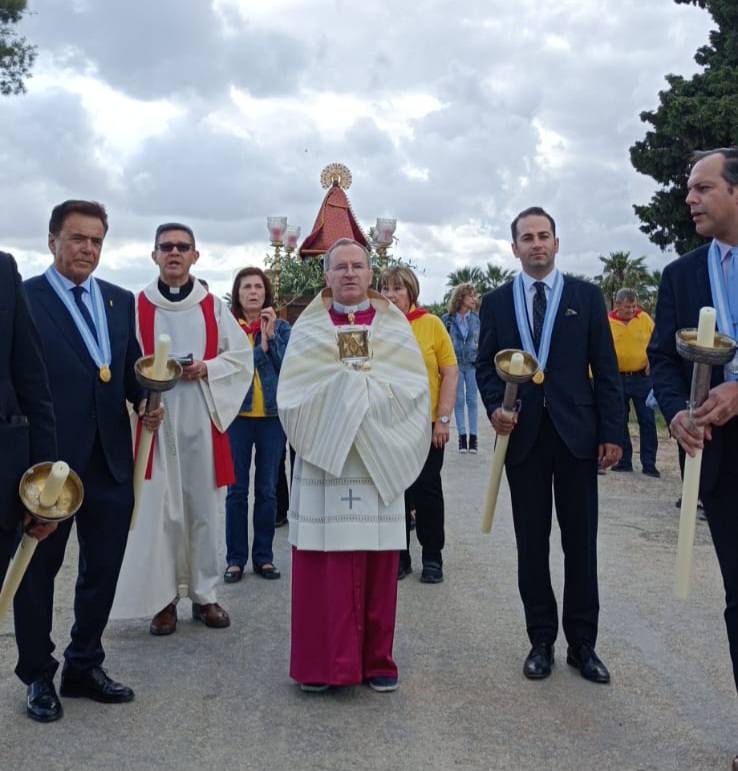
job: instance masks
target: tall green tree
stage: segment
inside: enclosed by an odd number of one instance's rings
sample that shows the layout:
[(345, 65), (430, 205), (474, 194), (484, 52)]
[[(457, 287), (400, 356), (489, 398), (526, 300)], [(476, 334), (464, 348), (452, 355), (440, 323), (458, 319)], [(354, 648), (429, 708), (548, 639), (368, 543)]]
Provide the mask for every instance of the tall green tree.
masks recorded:
[(36, 54), (35, 46), (29, 44), (25, 38), (18, 35), (14, 27), (22, 18), (26, 12), (27, 0), (0, 0), (0, 93), (4, 95), (20, 94), (25, 92), (25, 80), (31, 76), (31, 70)]
[(687, 169), (690, 155), (694, 150), (730, 146), (738, 142), (738, 2), (734, 0), (673, 0), (677, 4), (696, 5), (710, 13), (718, 28), (710, 32), (709, 44), (699, 48), (693, 58), (703, 70), (689, 79), (673, 74), (665, 76), (669, 88), (659, 93), (659, 105), (656, 110), (641, 112), (640, 119), (652, 126), (643, 140), (636, 142), (630, 149), (631, 163), (636, 170), (655, 179), (661, 185), (648, 204), (633, 207), (642, 224), (639, 229), (664, 251), (671, 246), (681, 255), (705, 241), (696, 234), (685, 202)]

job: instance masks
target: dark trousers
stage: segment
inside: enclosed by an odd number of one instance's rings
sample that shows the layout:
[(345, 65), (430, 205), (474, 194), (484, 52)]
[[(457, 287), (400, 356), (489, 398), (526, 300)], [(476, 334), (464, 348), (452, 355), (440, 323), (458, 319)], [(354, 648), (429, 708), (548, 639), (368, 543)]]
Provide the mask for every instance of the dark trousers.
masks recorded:
[(629, 431), (628, 420), (631, 401), (633, 404), (639, 426), (640, 440), (640, 459), (643, 469), (651, 469), (655, 467), (658, 441), (656, 428), (654, 411), (646, 405), (646, 400), (652, 387), (651, 379), (644, 374), (634, 374), (628, 375), (621, 373), (621, 381), (624, 397), (624, 404), (625, 412), (624, 419), (623, 452), (620, 464), (631, 466), (633, 449)]
[(52, 654), (55, 648), (51, 635), (54, 600), (54, 580), (62, 564), (73, 519), (76, 523), (79, 551), (78, 574), (75, 590), (74, 617), (70, 643), (64, 653), (65, 671), (80, 672), (102, 664), (105, 656), (101, 639), (108, 620), (127, 540), (133, 501), (132, 480), (118, 483), (109, 472), (102, 449), (98, 442), (85, 469), (80, 474), (84, 487), (84, 502), (74, 518), (59, 523), (57, 530), (39, 544), (14, 600), (15, 630), (19, 656), (16, 673), (26, 685), (43, 677), (53, 678), (59, 664)]
[(415, 508), (416, 533), (422, 549), (422, 562), (436, 562), (442, 565), (442, 552), (445, 542), (444, 520), (445, 512), (441, 474), (444, 457), (444, 447), (438, 448), (431, 445), (426, 461), (417, 479), (405, 493), (406, 537), (407, 549), (400, 552), (400, 564), (406, 566), (412, 564), (409, 552), (410, 526), (410, 511)]
[(558, 632), (557, 604), (551, 583), (549, 560), (549, 545), (552, 523), (552, 505), (555, 500), (564, 556), (564, 583), (562, 625), (568, 644), (596, 643), (599, 610), (596, 544), (598, 517), (596, 458), (581, 460), (574, 457), (556, 431), (545, 411), (538, 436), (529, 454), (522, 463), (506, 467), (511, 494), (514, 526), (518, 553), (518, 584), (525, 611), (527, 631), (531, 643), (554, 642)]
[(289, 446), (290, 460), (290, 479), (289, 484), (287, 478), (286, 464), (287, 452), (287, 444), (283, 449), (281, 459), (279, 465), (276, 495), (277, 501), (277, 506), (276, 523), (282, 522), (288, 518), (290, 489), (295, 460), (295, 450), (291, 445)]
[(736, 501), (738, 501), (738, 470), (735, 465), (735, 448), (738, 441), (738, 420), (734, 419), (725, 428), (723, 439), (723, 452), (722, 465), (717, 484), (710, 492), (702, 492), (701, 498), (710, 529), (724, 584), (726, 603), (724, 614), (735, 683), (738, 689), (738, 518), (736, 514)]
[(16, 532), (13, 530), (6, 530), (0, 527), (0, 586), (2, 585), (7, 569), (10, 560), (13, 554), (15, 544), (17, 540)]

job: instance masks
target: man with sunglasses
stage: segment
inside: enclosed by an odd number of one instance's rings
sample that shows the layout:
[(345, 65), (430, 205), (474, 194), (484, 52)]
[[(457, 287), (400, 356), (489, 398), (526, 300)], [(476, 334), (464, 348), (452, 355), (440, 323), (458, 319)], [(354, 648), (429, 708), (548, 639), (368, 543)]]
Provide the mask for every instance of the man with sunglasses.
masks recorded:
[(170, 337), (170, 358), (192, 356), (175, 388), (161, 395), (166, 410), (164, 423), (152, 449), (147, 476), (143, 486), (136, 527), (131, 533), (112, 616), (128, 618), (154, 614), (149, 627), (150, 634), (160, 636), (176, 632), (178, 597), (188, 596), (192, 602), (192, 617), (210, 627), (223, 628), (231, 625), (228, 613), (217, 603), (215, 587), (221, 577), (217, 546), (222, 524), (218, 518), (223, 488), (235, 480), (226, 430), (238, 412), (253, 377), (253, 356), (250, 344), (225, 304), (190, 274), (199, 257), (192, 228), (179, 223), (167, 223), (157, 227), (152, 257), (160, 276), (137, 296), (137, 331), (144, 355), (153, 354), (157, 338), (164, 333)]

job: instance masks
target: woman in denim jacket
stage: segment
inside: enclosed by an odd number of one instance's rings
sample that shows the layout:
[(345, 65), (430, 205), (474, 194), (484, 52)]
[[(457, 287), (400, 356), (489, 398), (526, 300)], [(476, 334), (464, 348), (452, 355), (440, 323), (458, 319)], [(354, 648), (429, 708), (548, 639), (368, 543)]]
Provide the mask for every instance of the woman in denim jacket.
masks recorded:
[(254, 377), (238, 415), (228, 429), (236, 479), (235, 483), (229, 486), (226, 498), (226, 527), (227, 567), (224, 577), (225, 583), (234, 583), (241, 580), (248, 557), (248, 500), (251, 457), (255, 449), (252, 567), (254, 572), (266, 579), (278, 579), (281, 574), (274, 564), (272, 546), (275, 529), (276, 509), (276, 490), (279, 466), (286, 440), (278, 415), (276, 398), (278, 378), (291, 329), (287, 322), (278, 318), (273, 307), (272, 288), (268, 277), (260, 268), (248, 267), (239, 271), (235, 278), (232, 291), (231, 310), (251, 341), (254, 354)]
[[(459, 373), (454, 410), (454, 414), (458, 435), (459, 452), (463, 454), (468, 451), (476, 455), (478, 449), (477, 428), (477, 388), (475, 376), (475, 365), (479, 340), (480, 320), (476, 311), (479, 299), (473, 283), (464, 283), (455, 287), (448, 302), (448, 313), (444, 314), (442, 319), (451, 337), (458, 364)], [(468, 410), (469, 431), (468, 444), (467, 439), (464, 405)]]

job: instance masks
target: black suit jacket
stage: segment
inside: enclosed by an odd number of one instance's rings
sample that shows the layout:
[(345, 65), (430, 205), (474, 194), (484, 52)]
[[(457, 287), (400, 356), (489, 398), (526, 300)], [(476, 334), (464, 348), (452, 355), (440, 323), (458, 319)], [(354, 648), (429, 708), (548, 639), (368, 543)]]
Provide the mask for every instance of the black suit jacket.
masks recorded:
[(57, 461), (57, 456), (54, 417), (43, 355), (43, 348), (14, 259), (11, 255), (0, 252), (0, 527), (9, 530), (16, 526), (22, 510), (18, 490), (18, 483), (24, 471), (31, 465), (41, 461)]
[[(621, 444), (623, 427), (623, 400), (615, 353), (603, 298), (597, 286), (584, 281), (564, 276), (563, 290), (552, 333), (550, 352), (542, 386), (529, 382), (519, 386), (518, 395), (521, 405), (518, 422), (510, 436), (506, 460), (509, 465), (524, 459), (530, 451), (537, 436), (545, 405), (556, 430), (571, 452), (578, 459), (595, 458), (599, 443)], [(516, 323), (513, 296), (513, 282), (509, 282), (484, 296), (480, 310), (481, 328), (477, 365), (477, 382), (488, 416), (501, 406), (505, 387), (495, 370), (494, 357), (501, 349), (522, 349), (522, 344)]]
[(132, 478), (133, 458), (131, 431), (126, 399), (136, 405), (145, 395), (135, 379), (134, 365), (141, 352), (135, 333), (134, 297), (131, 293), (105, 281), (97, 280), (103, 298), (112, 351), (110, 382), (104, 383), (99, 379), (97, 370), (68, 311), (44, 276), (37, 276), (24, 282), (35, 319), (45, 343), (50, 386), (57, 420), (57, 433), (60, 456), (78, 473), (83, 474), (98, 435), (110, 473), (120, 483)]
[[(698, 327), (700, 309), (707, 306), (714, 307), (710, 285), (707, 261), (709, 245), (705, 245), (669, 263), (662, 273), (655, 315), (655, 325), (648, 348), (648, 352), (655, 396), (668, 425), (675, 414), (686, 408), (690, 393), (693, 364), (682, 357), (676, 351), (675, 335), (679, 329)], [(722, 427), (712, 426), (712, 440), (705, 443), (701, 468), (701, 489), (711, 490), (718, 478), (725, 432), (738, 432), (738, 419), (734, 418)], [(711, 378), (711, 388), (724, 381), (723, 367), (713, 367)]]

